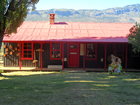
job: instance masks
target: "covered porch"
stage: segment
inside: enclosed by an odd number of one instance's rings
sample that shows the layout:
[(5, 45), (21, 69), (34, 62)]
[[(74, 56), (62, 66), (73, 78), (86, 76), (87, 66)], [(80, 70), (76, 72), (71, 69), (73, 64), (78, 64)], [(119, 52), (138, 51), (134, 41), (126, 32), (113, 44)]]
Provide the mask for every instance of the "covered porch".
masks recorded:
[[(114, 54), (115, 56), (119, 56), (122, 60), (122, 62), (123, 68), (127, 68), (127, 54), (128, 50), (127, 47), (128, 43), (110, 43), (80, 42), (5, 42), (4, 45), (3, 61), (3, 65), (0, 69), (7, 70), (28, 70), (32, 71), (37, 70), (43, 71), (48, 70), (60, 70), (78, 68), (79, 69), (94, 71), (101, 69), (101, 71), (105, 71), (108, 66), (108, 58), (110, 54)], [(12, 51), (16, 49), (17, 47), (17, 51)]]

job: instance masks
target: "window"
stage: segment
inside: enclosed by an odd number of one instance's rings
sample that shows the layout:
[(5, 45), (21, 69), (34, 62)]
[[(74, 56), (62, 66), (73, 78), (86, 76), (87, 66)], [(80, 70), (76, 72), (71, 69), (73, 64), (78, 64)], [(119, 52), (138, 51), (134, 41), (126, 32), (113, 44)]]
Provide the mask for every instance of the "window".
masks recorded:
[(72, 44), (74, 45), (70, 45), (70, 49), (75, 49), (79, 46)]
[(97, 55), (96, 54), (96, 45), (91, 43), (90, 43), (86, 45), (86, 58), (91, 59), (96, 59)]
[(59, 43), (51, 43), (50, 52), (50, 58), (53, 60), (61, 60), (61, 44)]
[(33, 58), (33, 44), (31, 43), (23, 43), (22, 46), (22, 59), (27, 60), (32, 60)]

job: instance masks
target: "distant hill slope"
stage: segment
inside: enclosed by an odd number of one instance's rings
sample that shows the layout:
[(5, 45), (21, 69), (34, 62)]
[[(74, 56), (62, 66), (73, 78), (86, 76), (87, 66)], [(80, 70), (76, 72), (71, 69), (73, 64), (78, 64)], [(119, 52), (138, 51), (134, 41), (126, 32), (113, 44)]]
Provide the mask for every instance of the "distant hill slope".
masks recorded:
[(49, 13), (54, 13), (54, 10), (57, 15), (56, 16), (56, 21), (59, 21), (64, 22), (62, 21), (69, 22), (131, 22), (133, 23), (137, 21), (138, 22), (140, 22), (140, 4), (136, 4), (132, 5), (129, 5), (124, 7), (118, 8), (111, 8), (103, 10), (98, 10), (92, 9), (94, 10), (88, 10), (84, 9), (82, 10), (66, 9), (57, 9), (43, 10), (39, 10), (33, 11), (28, 13), (26, 20), (27, 21), (48, 21), (49, 19)]

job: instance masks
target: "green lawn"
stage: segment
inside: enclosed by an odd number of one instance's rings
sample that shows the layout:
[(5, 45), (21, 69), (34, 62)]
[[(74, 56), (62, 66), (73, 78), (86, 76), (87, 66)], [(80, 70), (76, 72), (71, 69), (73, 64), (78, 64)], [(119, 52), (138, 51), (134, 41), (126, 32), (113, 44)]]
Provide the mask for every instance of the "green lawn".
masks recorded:
[(4, 77), (0, 77), (0, 105), (140, 105), (140, 73), (126, 73), (122, 75), (110, 75), (107, 73), (86, 72), (84, 73), (74, 73), (62, 72), (58, 73), (52, 72), (53, 73), (41, 72), (14, 72), (12, 73), (4, 73), (2, 74), (6, 76)]

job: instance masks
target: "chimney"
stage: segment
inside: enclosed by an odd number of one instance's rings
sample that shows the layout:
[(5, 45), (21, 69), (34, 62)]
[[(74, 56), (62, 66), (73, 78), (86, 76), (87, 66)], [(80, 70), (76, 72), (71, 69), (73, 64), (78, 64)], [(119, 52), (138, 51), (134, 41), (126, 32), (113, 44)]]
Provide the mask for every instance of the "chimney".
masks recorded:
[(55, 15), (56, 14), (52, 13), (50, 15), (50, 24), (54, 24), (55, 22)]

